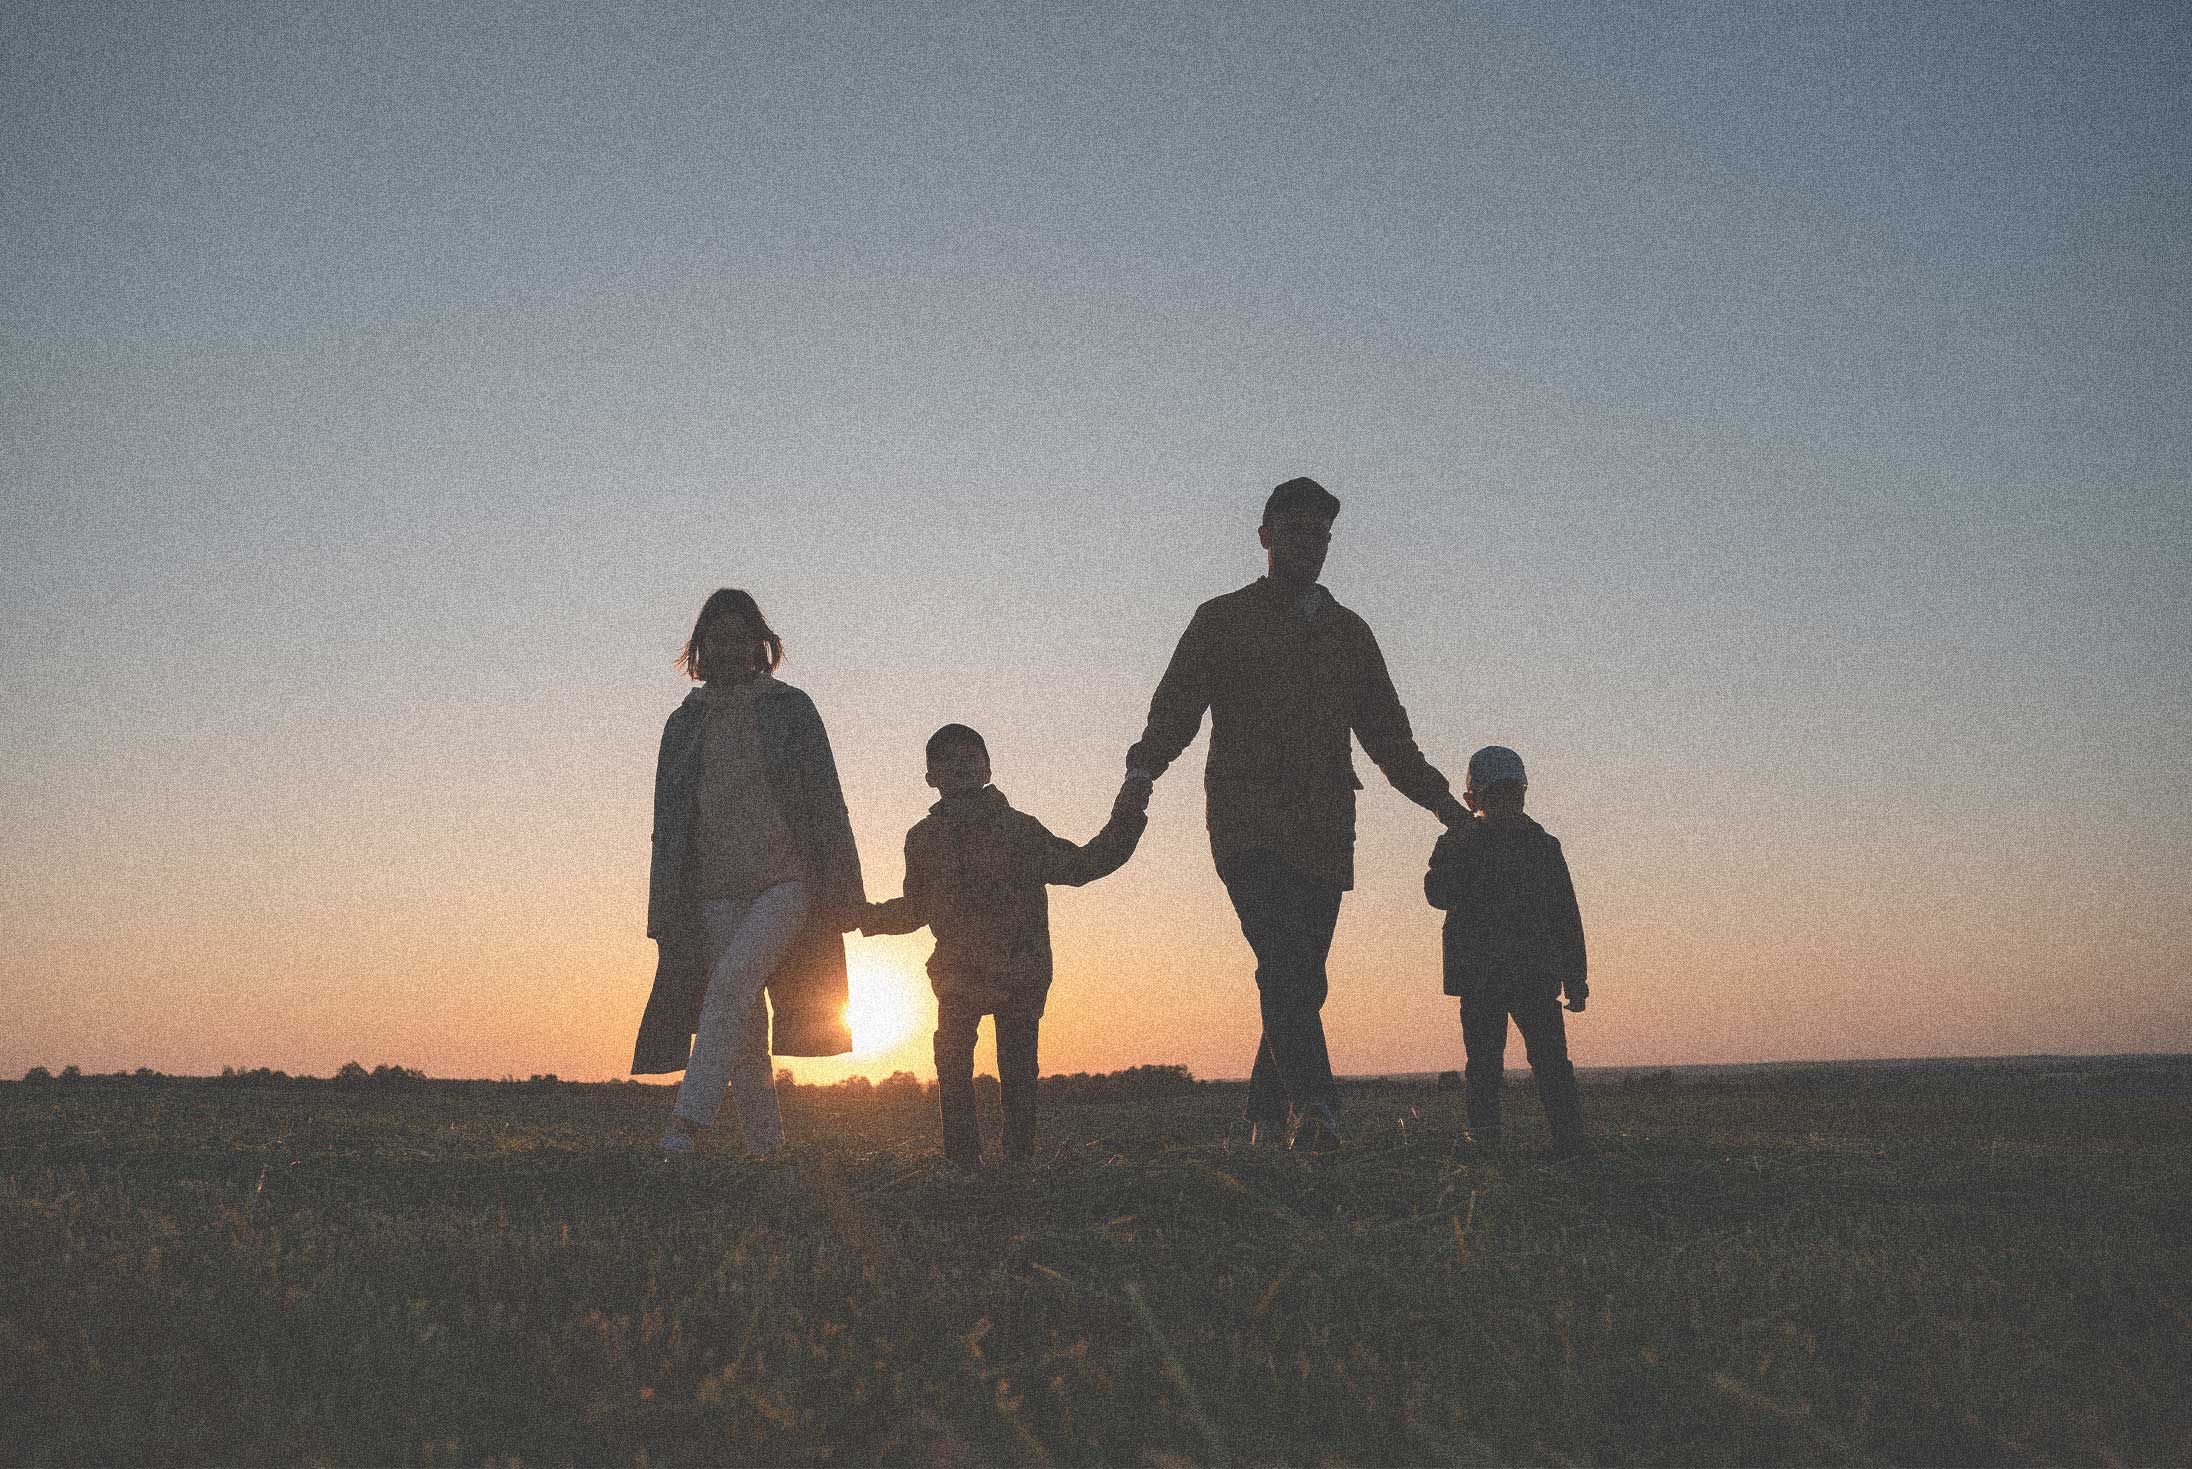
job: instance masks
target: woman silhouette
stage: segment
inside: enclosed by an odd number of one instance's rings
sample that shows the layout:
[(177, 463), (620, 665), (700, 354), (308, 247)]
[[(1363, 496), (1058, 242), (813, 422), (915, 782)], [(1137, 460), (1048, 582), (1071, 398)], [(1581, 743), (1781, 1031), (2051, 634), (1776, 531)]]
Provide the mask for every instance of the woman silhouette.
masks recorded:
[(773, 676), (784, 650), (751, 594), (722, 588), (707, 598), (677, 664), (698, 684), (666, 721), (656, 769), (647, 933), (658, 941), (659, 966), (634, 1049), (633, 1073), (684, 1072), (663, 1150), (692, 1152), (695, 1132), (714, 1123), (728, 1085), (741, 1123), (748, 1156), (765, 1157), (784, 1145), (771, 1055), (835, 1055), (851, 1050), (843, 932), (856, 925), (866, 899), (859, 861), (828, 737), (811, 698)]

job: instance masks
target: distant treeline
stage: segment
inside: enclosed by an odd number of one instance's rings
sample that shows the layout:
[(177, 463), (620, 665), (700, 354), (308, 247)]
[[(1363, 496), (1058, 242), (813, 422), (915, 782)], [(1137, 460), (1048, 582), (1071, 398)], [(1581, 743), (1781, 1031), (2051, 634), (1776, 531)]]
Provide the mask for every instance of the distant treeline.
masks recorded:
[[(278, 1069), (225, 1067), (217, 1077), (172, 1076), (149, 1068), (90, 1075), (70, 1064), (57, 1075), (44, 1066), (31, 1066), (21, 1080), (26, 1085), (106, 1085), (186, 1084), (222, 1087), (395, 1088), (424, 1086), (588, 1086), (633, 1087), (664, 1084), (624, 1080), (593, 1083), (563, 1082), (555, 1073), (537, 1073), (525, 1078), (439, 1080), (415, 1068), (386, 1064), (370, 1068), (350, 1060), (330, 1078), (291, 1074)], [(1042, 1093), (1060, 1100), (1097, 1102), (1189, 1093), (1202, 1086), (1184, 1065), (1140, 1065), (1109, 1073), (1076, 1073), (1042, 1077)], [(859, 1075), (827, 1085), (798, 1083), (786, 1069), (776, 1076), (780, 1090), (885, 1102), (934, 1098), (935, 1083), (925, 1083), (909, 1072), (899, 1071), (878, 1082)], [(997, 1089), (995, 1076), (977, 1077), (977, 1091)]]
[[(1185, 1065), (1140, 1065), (1113, 1072), (1094, 1074), (1084, 1072), (1043, 1076), (1039, 1081), (1043, 1096), (1059, 1100), (1094, 1102), (1135, 1099), (1191, 1093), (1201, 1086)], [(878, 1083), (858, 1075), (825, 1086), (794, 1083), (790, 1071), (778, 1072), (778, 1089), (818, 1093), (828, 1096), (869, 1097), (884, 1101), (934, 1098), (936, 1083), (923, 1083), (910, 1072), (898, 1071)], [(996, 1076), (986, 1074), (975, 1077), (976, 1093), (988, 1097), (1000, 1087)]]
[[(44, 1066), (31, 1066), (21, 1080), (25, 1084), (76, 1084), (125, 1085), (179, 1083), (218, 1086), (396, 1086), (424, 1084), (430, 1080), (422, 1070), (384, 1063), (369, 1070), (356, 1061), (346, 1062), (331, 1078), (297, 1075), (265, 1067), (246, 1069), (225, 1066), (217, 1077), (175, 1076), (144, 1067), (126, 1072), (85, 1074), (76, 1065), (65, 1066), (57, 1076)], [(531, 1077), (530, 1083), (556, 1082), (554, 1075)]]

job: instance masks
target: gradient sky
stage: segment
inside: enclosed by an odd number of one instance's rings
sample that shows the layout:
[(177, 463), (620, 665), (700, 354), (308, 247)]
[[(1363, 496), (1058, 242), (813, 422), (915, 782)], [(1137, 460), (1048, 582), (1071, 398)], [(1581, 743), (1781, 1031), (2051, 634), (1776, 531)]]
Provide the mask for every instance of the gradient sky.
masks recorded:
[[(0, 20), (1, 246), (0, 769), (0, 1068), (417, 1065), (436, 1075), (620, 1076), (653, 968), (643, 917), (654, 744), (684, 685), (670, 662), (710, 588), (754, 590), (831, 728), (874, 896), (898, 891), (903, 832), (926, 808), (921, 741), (947, 719), (986, 731), (1003, 791), (1076, 840), (1099, 826), (1158, 675), (1193, 607), (1262, 570), (1253, 526), (1270, 485), (1309, 472), (1344, 498), (1325, 582), (1376, 628), (1425, 750), (1450, 773), (1494, 740), (1529, 758), (1532, 809), (1567, 845), (1591, 938), (1594, 1003), (1570, 1030), (1583, 1064), (2192, 1049), (2192, 75), (2192, 11), (2166, 4), (729, 5), (180, 3), (11, 6)], [(1179, 1062), (1206, 1076), (1244, 1075), (1257, 1028), (1249, 962), (1201, 832), (1201, 740), (1158, 788), (1142, 853), (1116, 877), (1052, 899), (1059, 974), (1042, 1043), (1048, 1072)], [(1342, 911), (1327, 1021), (1342, 1072), (1458, 1066), (1420, 872), (1438, 828), (1364, 766), (1358, 887)], [(903, 1039), (800, 1075), (926, 1071), (926, 937), (853, 943), (860, 984), (899, 998)]]

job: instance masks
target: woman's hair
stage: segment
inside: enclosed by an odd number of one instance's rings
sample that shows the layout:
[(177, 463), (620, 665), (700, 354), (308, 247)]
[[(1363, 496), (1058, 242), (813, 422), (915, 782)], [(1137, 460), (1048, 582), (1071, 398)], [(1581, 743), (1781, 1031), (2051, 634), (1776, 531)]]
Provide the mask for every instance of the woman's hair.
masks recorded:
[(674, 662), (692, 679), (703, 681), (730, 671), (709, 668), (704, 661), (703, 641), (706, 633), (717, 620), (729, 615), (738, 615), (748, 622), (765, 648), (765, 667), (773, 672), (784, 659), (782, 641), (769, 625), (751, 594), (741, 589), (721, 588), (707, 598), (680, 655)]

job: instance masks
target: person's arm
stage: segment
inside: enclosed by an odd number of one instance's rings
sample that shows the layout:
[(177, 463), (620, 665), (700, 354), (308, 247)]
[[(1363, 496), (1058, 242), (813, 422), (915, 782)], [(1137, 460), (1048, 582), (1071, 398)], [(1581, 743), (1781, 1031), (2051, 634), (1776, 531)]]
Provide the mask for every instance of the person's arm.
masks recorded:
[(681, 707), (666, 720), (658, 752), (654, 789), (646, 934), (651, 938), (662, 939), (672, 922), (689, 837), (693, 763), (690, 757), (697, 732), (691, 727), (698, 716)]
[(1551, 867), (1552, 887), (1552, 921), (1563, 984), (1570, 1011), (1584, 1010), (1589, 993), (1585, 936), (1571, 875), (1559, 842), (1553, 838)]
[(1471, 828), (1465, 826), (1448, 830), (1440, 836), (1434, 847), (1424, 879), (1425, 898), (1430, 905), (1441, 910), (1450, 910), (1460, 901), (1464, 884), (1464, 846)]
[(1090, 842), (1078, 846), (1034, 823), (1039, 866), (1044, 883), (1081, 886), (1115, 872), (1132, 856), (1147, 825), (1147, 815), (1131, 803), (1123, 792), (1106, 824)]
[(1403, 796), (1434, 814), (1449, 828), (1458, 828), (1470, 819), (1467, 809), (1453, 796), (1448, 779), (1427, 761), (1414, 740), (1410, 721), (1396, 693), (1375, 636), (1364, 626), (1360, 654), (1365, 663), (1352, 729), (1364, 749), (1388, 780)]
[(867, 905), (861, 866), (839, 775), (823, 721), (811, 700), (802, 693), (792, 702), (808, 789), (807, 794), (819, 844), (813, 876), (818, 890), (810, 894), (810, 911), (822, 917), (840, 933), (855, 926)]
[(1127, 753), (1126, 761), (1129, 784), (1152, 785), (1195, 737), (1211, 700), (1210, 633), (1205, 609), (1198, 609), (1179, 641), (1151, 701), (1143, 733)]
[(666, 724), (659, 747), (654, 783), (648, 901), (646, 913), (646, 937), (660, 939), (666, 922), (663, 912), (670, 887), (669, 870), (672, 860), (668, 848), (670, 774), (668, 769), (672, 725)]
[(908, 833), (905, 850), (905, 891), (901, 897), (866, 905), (860, 925), (861, 932), (867, 936), (909, 934), (928, 924), (929, 899), (934, 886), (914, 831)]

